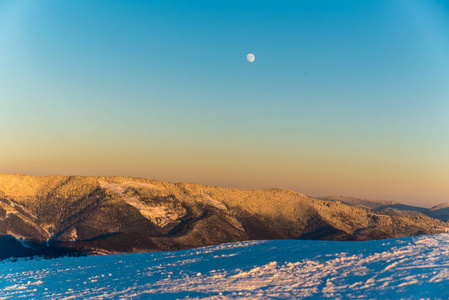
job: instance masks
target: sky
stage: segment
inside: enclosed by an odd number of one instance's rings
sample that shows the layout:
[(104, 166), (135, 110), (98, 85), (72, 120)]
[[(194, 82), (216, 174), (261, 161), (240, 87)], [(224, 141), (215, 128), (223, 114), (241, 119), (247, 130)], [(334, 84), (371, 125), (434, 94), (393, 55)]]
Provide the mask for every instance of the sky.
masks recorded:
[[(427, 207), (449, 201), (449, 3), (445, 1), (392, 0), (388, 1), (233, 1), (46, 1), (2, 0), (0, 4), (0, 173), (18, 173), (34, 175), (105, 175), (134, 176), (170, 181), (182, 181), (237, 188), (286, 188), (312, 196), (341, 195), (394, 200)], [(251, 63), (246, 60), (247, 53), (255, 54), (255, 61)]]

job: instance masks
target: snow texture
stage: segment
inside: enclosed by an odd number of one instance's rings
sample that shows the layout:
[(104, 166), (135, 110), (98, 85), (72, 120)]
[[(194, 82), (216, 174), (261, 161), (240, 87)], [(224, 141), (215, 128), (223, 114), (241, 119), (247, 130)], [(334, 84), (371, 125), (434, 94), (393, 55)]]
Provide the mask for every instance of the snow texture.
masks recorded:
[(302, 240), (274, 241), (257, 241), (227, 244), (183, 251), (113, 255), (10, 262), (0, 264), (0, 299), (19, 298), (66, 298), (119, 298), (179, 299), (194, 298), (223, 299), (234, 298), (253, 299), (338, 298), (389, 299), (418, 298), (449, 299), (449, 234), (431, 235), (378, 241), (356, 242), (307, 241)]
[(116, 193), (120, 194), (127, 203), (132, 206), (138, 209), (143, 216), (159, 226), (159, 227), (163, 227), (168, 224), (176, 221), (187, 214), (186, 210), (182, 207), (176, 208), (167, 207), (162, 205), (153, 206), (147, 205), (140, 201), (138, 197), (131, 196), (126, 194), (126, 190), (130, 187), (134, 187), (152, 189), (161, 189), (161, 188), (151, 184), (146, 183), (134, 182), (128, 182), (121, 184), (110, 183), (105, 181), (99, 181), (101, 187)]

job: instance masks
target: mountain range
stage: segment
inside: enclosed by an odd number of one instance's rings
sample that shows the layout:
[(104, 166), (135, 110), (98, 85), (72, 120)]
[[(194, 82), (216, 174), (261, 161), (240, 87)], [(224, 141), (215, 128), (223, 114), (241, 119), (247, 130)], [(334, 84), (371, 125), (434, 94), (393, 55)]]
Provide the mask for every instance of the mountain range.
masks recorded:
[(318, 199), (342, 203), (350, 206), (362, 208), (372, 211), (382, 212), (382, 213), (401, 216), (426, 216), (438, 219), (444, 222), (449, 221), (449, 203), (445, 203), (437, 205), (431, 208), (426, 208), (414, 206), (406, 205), (399, 202), (386, 200), (378, 200), (362, 198), (342, 196), (326, 196), (322, 197), (315, 197)]
[(353, 241), (380, 239), (446, 232), (448, 227), (447, 220), (449, 204), (428, 209), (414, 208), (396, 202), (344, 197), (328, 197), (314, 198), (285, 189), (259, 189), (253, 190), (222, 188), (190, 183), (174, 183), (130, 177), (36, 176), (0, 174), (0, 258), (39, 255), (56, 256), (66, 254), (101, 254), (177, 250), (245, 240), (299, 239)]

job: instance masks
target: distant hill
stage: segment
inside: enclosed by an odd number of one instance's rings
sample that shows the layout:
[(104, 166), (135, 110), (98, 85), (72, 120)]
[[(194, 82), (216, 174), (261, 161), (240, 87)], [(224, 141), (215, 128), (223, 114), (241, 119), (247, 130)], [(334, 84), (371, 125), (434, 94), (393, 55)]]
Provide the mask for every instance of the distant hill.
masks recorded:
[(430, 217), (439, 219), (443, 221), (448, 221), (449, 219), (449, 201), (448, 203), (444, 203), (433, 207), (426, 211), (425, 213)]
[(324, 196), (315, 198), (323, 200), (343, 203), (347, 205), (380, 212), (387, 214), (401, 216), (419, 216), (424, 217), (426, 216), (438, 219), (445, 222), (449, 220), (449, 203), (440, 204), (429, 209), (421, 207), (406, 205), (399, 202), (386, 200), (378, 200), (361, 198), (344, 196)]
[[(18, 249), (16, 253), (55, 254), (72, 252), (92, 254), (176, 250), (237, 241), (269, 239), (369, 240), (445, 232), (447, 224), (426, 216), (400, 216), (349, 206), (343, 203), (314, 199), (292, 191), (280, 189), (250, 190), (232, 189), (185, 183), (173, 183), (130, 177), (96, 177), (62, 176), (39, 177), (2, 174), (0, 178), (0, 237)], [(0, 258), (11, 256), (4, 246), (0, 251)]]

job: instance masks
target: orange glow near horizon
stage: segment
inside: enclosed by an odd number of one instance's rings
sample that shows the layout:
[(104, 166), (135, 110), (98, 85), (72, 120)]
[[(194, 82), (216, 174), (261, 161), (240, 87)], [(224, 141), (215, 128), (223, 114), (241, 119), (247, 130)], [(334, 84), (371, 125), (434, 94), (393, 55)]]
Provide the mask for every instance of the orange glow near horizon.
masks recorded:
[[(236, 1), (232, 2), (203, 1), (117, 1), (112, 4), (106, 1), (53, 1), (44, 7), (36, 1), (0, 1), (0, 173), (20, 173), (32, 175), (106, 175), (131, 176), (241, 188), (287, 188), (310, 196), (340, 195), (399, 201), (408, 204), (428, 207), (449, 201), (449, 5), (445, 1), (373, 1), (368, 5), (362, 1), (289, 1), (282, 3)], [(257, 59), (249, 63), (247, 53), (253, 53)]]
[(286, 188), (311, 196), (342, 195), (377, 199), (394, 200), (408, 204), (429, 207), (449, 200), (446, 184), (449, 173), (445, 167), (422, 159), (418, 162), (415, 157), (400, 156), (390, 157), (386, 155), (350, 152), (330, 153), (326, 154), (315, 149), (303, 150), (262, 147), (247, 148), (240, 145), (192, 144), (163, 143), (158, 146), (128, 143), (119, 144), (113, 147), (108, 142), (101, 146), (98, 142), (88, 147), (86, 143), (77, 142), (64, 144), (63, 139), (59, 139), (53, 143), (44, 142), (40, 144), (23, 143), (20, 147), (0, 157), (0, 163), (3, 173), (18, 173), (41, 176), (54, 175), (86, 175), (99, 176), (108, 175), (142, 177), (174, 182), (179, 181), (238, 188)]

